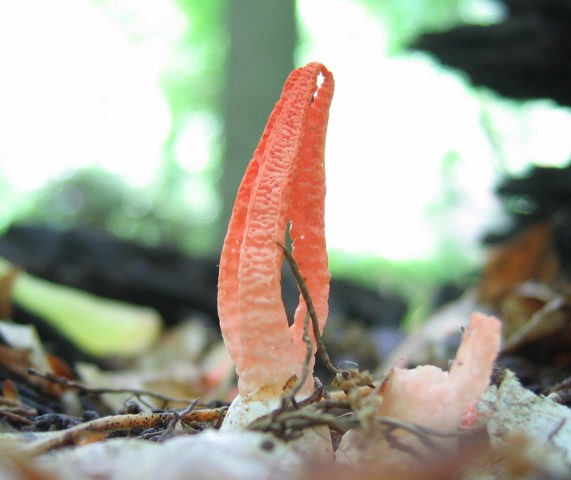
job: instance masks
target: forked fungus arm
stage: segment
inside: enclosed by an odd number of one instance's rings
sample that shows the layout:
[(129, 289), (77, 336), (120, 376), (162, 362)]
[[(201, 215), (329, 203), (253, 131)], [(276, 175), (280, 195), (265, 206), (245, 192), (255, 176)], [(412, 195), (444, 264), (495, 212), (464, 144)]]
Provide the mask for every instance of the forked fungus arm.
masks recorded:
[[(334, 85), (332, 74), (320, 63), (312, 63), (291, 73), (286, 82), (280, 99), (271, 114), (264, 132), (239, 188), (223, 249), (220, 263), (218, 303), (221, 330), (228, 350), (236, 365), (239, 381), (239, 393), (243, 397), (257, 393), (280, 398), (288, 381), (301, 376), (306, 349), (302, 336), (306, 307), (302, 297), (296, 310), (293, 326), (289, 328), (281, 296), (281, 272), (283, 253), (278, 243), (284, 244), (287, 226), (291, 223), (292, 252), (312, 296), (321, 330), (325, 323), (328, 311), (329, 276), (324, 234), (324, 198), (325, 192), (324, 149), (329, 107), (333, 93)], [(300, 393), (309, 394), (313, 384), (310, 374)]]

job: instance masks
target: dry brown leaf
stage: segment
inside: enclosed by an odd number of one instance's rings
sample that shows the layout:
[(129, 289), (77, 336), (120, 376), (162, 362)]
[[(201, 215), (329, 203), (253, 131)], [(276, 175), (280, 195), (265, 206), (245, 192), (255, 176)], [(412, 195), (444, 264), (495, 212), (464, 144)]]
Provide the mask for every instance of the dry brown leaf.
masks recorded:
[(498, 304), (516, 285), (529, 280), (533, 280), (548, 284), (558, 277), (560, 270), (558, 258), (552, 246), (552, 239), (553, 229), (549, 223), (541, 223), (533, 225), (515, 237), (491, 249), (479, 288), (480, 301), (486, 304)]

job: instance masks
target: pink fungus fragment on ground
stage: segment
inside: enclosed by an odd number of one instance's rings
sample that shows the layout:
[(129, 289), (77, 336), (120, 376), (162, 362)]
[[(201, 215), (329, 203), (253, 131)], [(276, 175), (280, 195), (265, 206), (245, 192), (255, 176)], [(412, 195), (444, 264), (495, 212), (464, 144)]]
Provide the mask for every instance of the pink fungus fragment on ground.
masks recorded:
[[(489, 385), (492, 369), (500, 349), (501, 337), (501, 324), (496, 318), (479, 313), (474, 313), (464, 333), (454, 361), (448, 373), (437, 367), (428, 365), (408, 370), (394, 367), (382, 391), (383, 401), (380, 411), (380, 415), (396, 418), (438, 430), (457, 430), (461, 422), (465, 422), (470, 415), (465, 415), (473, 411), (473, 405)], [(474, 424), (474, 419), (470, 418), (469, 424)]]

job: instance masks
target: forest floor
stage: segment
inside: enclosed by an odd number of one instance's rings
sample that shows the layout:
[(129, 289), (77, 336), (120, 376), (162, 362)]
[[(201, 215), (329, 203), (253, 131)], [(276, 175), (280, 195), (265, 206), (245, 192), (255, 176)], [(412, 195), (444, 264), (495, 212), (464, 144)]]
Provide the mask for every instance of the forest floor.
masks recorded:
[[(30, 322), (30, 310), (10, 300), (17, 272), (2, 283), (5, 316), (17, 319), (1, 321), (0, 374), (2, 389), (0, 400), (0, 475), (7, 479), (128, 478), (376, 478), (474, 478), (569, 478), (571, 454), (571, 380), (569, 284), (560, 258), (553, 248), (553, 227), (546, 222), (535, 224), (491, 249), (479, 283), (433, 313), (423, 326), (409, 333), (398, 329), (398, 317), (404, 315), (403, 305), (393, 298), (355, 295), (394, 316), (380, 327), (358, 309), (346, 300), (338, 300), (331, 321), (332, 332), (324, 336), (324, 345), (338, 364), (337, 374), (321, 361), (316, 372), (324, 386), (316, 389), (313, 398), (301, 403), (283, 401), (272, 414), (253, 423), (246, 432), (219, 432), (226, 412), (236, 393), (234, 369), (212, 320), (215, 293), (210, 265), (193, 262), (195, 279), (210, 292), (190, 295), (203, 303), (179, 306), (186, 315), (171, 315), (152, 343), (126, 355), (96, 355), (76, 345), (39, 317)], [(394, 366), (432, 365), (446, 370), (473, 311), (496, 315), (502, 322), (502, 346), (486, 390), (475, 406), (476, 418), (468, 428), (436, 428), (402, 418), (388, 417), (378, 414), (386, 382)], [(308, 430), (325, 430), (331, 446), (324, 456), (309, 459), (303, 455)], [(409, 409), (419, 408), (430, 415), (447, 405), (430, 405), (430, 395), (419, 392)], [(40, 273), (41, 260), (13, 254), (11, 259), (28, 272)], [(167, 285), (167, 304), (174, 305), (172, 296), (186, 296)], [(134, 289), (125, 284), (120, 288), (130, 302), (135, 299)], [(348, 432), (359, 438), (356, 444), (344, 447)], [(137, 274), (153, 267), (152, 261), (138, 265)], [(117, 269), (113, 269), (106, 285), (117, 281)], [(57, 259), (60, 275), (71, 270)], [(352, 337), (339, 348), (339, 338)], [(152, 278), (162, 278), (160, 268)], [(0, 242), (5, 256), (9, 248)], [(169, 257), (163, 252), (159, 264)]]

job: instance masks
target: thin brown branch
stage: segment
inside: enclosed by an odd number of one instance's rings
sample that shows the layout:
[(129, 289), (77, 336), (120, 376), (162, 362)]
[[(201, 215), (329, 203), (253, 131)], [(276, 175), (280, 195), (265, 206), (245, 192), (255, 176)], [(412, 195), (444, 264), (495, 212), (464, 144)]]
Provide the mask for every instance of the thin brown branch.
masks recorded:
[(172, 397), (145, 390), (138, 389), (124, 388), (101, 387), (99, 388), (87, 386), (79, 382), (67, 379), (68, 378), (57, 376), (49, 372), (43, 373), (39, 372), (31, 368), (27, 370), (29, 375), (36, 376), (53, 383), (59, 384), (83, 394), (101, 395), (102, 394), (130, 394), (135, 397), (139, 398), (145, 396), (153, 398), (163, 402), (163, 406), (169, 403), (188, 403), (193, 400), (186, 398), (180, 398)]
[(306, 353), (302, 367), (302, 373), (300, 377), (287, 395), (283, 397), (282, 408), (286, 408), (288, 403), (296, 406), (295, 395), (299, 392), (306, 380), (309, 374), (309, 366), (313, 352), (313, 346), (309, 334), (309, 314), (306, 314), (304, 321), (303, 338), (307, 348)]
[(316, 340), (317, 350), (326, 368), (335, 376), (340, 371), (331, 361), (322, 338), (319, 328), (319, 323), (309, 291), (295, 259), (289, 250), (280, 242), (276, 242), (281, 249), (296, 281), (306, 305), (308, 313), (312, 322), (312, 327), (315, 340)]
[(0, 417), (4, 417), (14, 423), (22, 425), (30, 425), (33, 423), (29, 416), (25, 416), (23, 415), (29, 412), (24, 412), (20, 409), (8, 409), (2, 408), (0, 411)]
[(23, 448), (24, 453), (35, 456), (56, 448), (76, 444), (83, 440), (94, 436), (99, 439), (113, 432), (124, 431), (128, 432), (151, 429), (167, 429), (169, 425), (173, 427), (179, 421), (184, 424), (201, 423), (217, 423), (227, 408), (193, 410), (195, 404), (191, 404), (191, 406), (181, 411), (173, 412), (115, 415), (92, 420), (52, 434), (47, 438), (35, 441)]

